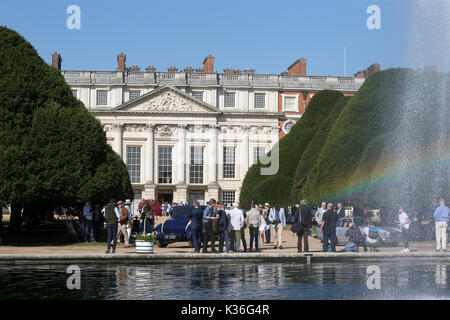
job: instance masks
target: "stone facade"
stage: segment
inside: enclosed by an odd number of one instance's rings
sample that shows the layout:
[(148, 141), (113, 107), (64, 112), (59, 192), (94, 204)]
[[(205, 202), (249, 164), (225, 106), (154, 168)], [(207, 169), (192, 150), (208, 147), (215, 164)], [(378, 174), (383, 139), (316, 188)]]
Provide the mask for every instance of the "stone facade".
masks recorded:
[[(286, 133), (283, 127), (287, 121), (295, 122), (300, 118), (313, 94), (319, 90), (326, 89), (340, 90), (345, 94), (352, 94), (359, 89), (364, 80), (351, 77), (316, 77), (294, 74), (306, 72), (306, 59), (300, 59), (290, 67), (292, 74), (256, 74), (252, 68), (246, 71), (220, 74), (214, 72), (214, 56), (205, 57), (203, 69), (184, 68), (184, 72), (178, 72), (176, 67), (171, 67), (169, 72), (157, 72), (155, 67), (147, 67), (145, 72), (136, 72), (137, 68), (125, 68), (126, 55), (120, 54), (118, 58), (118, 71), (61, 71), (74, 94), (102, 124), (109, 144), (122, 158), (127, 165), (137, 201), (143, 198), (181, 202), (214, 198), (224, 200), (228, 203), (238, 199), (242, 181), (249, 167), (262, 155), (268, 152), (277, 141)], [(296, 95), (297, 109), (284, 108), (283, 96), (289, 94)]]

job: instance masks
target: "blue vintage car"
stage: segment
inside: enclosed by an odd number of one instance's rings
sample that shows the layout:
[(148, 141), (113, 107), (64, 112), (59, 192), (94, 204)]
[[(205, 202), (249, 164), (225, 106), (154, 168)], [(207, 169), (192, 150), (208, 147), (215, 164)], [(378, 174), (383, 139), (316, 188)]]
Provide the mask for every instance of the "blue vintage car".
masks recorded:
[[(172, 215), (171, 219), (166, 220), (164, 223), (158, 225), (155, 229), (156, 236), (157, 242), (159, 247), (167, 247), (168, 244), (176, 242), (185, 241), (189, 241), (189, 246), (193, 247), (191, 230), (190, 229), (190, 219), (187, 217), (194, 208), (193, 206), (186, 206), (182, 205), (173, 208)], [(206, 206), (201, 206), (202, 210)]]

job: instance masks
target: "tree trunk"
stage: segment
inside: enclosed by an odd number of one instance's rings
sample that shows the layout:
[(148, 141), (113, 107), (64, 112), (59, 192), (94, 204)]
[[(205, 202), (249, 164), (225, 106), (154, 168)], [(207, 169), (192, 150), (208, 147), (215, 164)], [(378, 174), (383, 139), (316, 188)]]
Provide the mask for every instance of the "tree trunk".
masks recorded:
[(12, 204), (11, 207), (11, 212), (10, 219), (9, 228), (11, 231), (16, 232), (20, 231), (21, 224), (22, 222), (21, 217), (22, 205), (20, 204)]

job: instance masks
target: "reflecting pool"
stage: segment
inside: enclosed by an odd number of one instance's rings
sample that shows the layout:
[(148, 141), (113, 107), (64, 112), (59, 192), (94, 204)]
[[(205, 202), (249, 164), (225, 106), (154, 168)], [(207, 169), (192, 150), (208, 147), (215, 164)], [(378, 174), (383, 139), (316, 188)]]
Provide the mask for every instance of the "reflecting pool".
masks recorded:
[[(272, 300), (285, 299), (449, 299), (450, 262), (446, 260), (401, 260), (397, 261), (384, 261), (343, 263), (339, 262), (303, 264), (297, 263), (254, 263), (166, 264), (79, 264), (81, 290), (67, 288), (67, 280), (72, 274), (66, 272), (69, 265), (58, 264), (46, 265), (0, 265), (0, 299), (156, 299), (160, 300), (187, 299), (268, 299)], [(378, 282), (380, 289), (372, 288)], [(379, 272), (371, 272), (370, 266)]]

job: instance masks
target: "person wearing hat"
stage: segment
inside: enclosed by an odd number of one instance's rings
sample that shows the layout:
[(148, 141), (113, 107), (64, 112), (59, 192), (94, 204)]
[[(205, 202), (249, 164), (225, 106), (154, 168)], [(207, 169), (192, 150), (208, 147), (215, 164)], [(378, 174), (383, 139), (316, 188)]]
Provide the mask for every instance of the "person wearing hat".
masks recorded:
[(133, 214), (131, 209), (131, 205), (132, 203), (130, 199), (126, 199), (125, 203), (125, 207), (128, 211), (128, 220), (127, 231), (128, 239), (130, 239), (132, 227)]
[(120, 241), (120, 235), (123, 234), (125, 245), (125, 247), (129, 247), (129, 242), (127, 230), (128, 224), (128, 211), (123, 202), (118, 200), (117, 205), (118, 209), (120, 213), (119, 219), (119, 223), (117, 237)]

